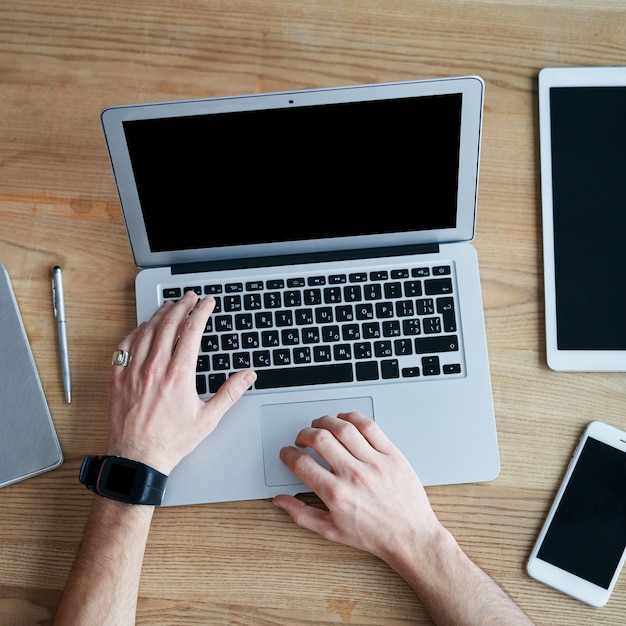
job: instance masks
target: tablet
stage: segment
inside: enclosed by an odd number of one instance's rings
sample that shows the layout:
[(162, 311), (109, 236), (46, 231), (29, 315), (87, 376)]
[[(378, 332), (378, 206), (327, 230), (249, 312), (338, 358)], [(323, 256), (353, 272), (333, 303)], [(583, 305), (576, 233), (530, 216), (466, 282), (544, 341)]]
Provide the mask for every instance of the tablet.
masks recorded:
[(626, 67), (544, 68), (538, 76), (541, 180), (547, 362), (551, 369), (569, 371), (626, 371)]

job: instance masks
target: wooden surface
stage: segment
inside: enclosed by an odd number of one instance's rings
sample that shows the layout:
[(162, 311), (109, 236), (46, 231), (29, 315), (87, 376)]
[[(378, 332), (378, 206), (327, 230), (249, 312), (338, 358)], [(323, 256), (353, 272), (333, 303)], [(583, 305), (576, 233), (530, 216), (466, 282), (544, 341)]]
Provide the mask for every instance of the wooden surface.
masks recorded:
[[(539, 625), (623, 624), (626, 618), (626, 576), (622, 576), (607, 607), (594, 610), (530, 580), (524, 564), (576, 441), (588, 420), (601, 419), (626, 428), (625, 374), (554, 373), (545, 364), (539, 194), (536, 78), (539, 68), (552, 65), (626, 65), (626, 8), (622, 0), (345, 1), (139, 0), (98, 3), (81, 0), (4, 0), (0, 5), (0, 259), (10, 273), (66, 459), (60, 469), (0, 491), (0, 624), (49, 624), (80, 540), (92, 497), (76, 480), (82, 455), (103, 451), (110, 352), (134, 324), (134, 268), (99, 121), (100, 109), (114, 104), (470, 74), (484, 77), (486, 92), (477, 236), (502, 464), (501, 476), (491, 483), (428, 489), (435, 509), (471, 557), (500, 583)], [(157, 510), (147, 550), (138, 611), (138, 624), (351, 624), (374, 625), (430, 624), (429, 618), (403, 581), (374, 557), (329, 543), (295, 526), (266, 500)], [(51, 267), (63, 266), (73, 378), (73, 404), (64, 404), (50, 291)]]

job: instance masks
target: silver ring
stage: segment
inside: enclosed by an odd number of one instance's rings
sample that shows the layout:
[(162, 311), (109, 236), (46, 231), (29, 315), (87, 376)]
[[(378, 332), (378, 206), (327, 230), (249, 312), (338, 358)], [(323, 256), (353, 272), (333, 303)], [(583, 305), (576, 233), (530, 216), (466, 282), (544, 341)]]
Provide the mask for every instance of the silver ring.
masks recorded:
[(117, 350), (113, 353), (111, 365), (119, 365), (125, 367), (129, 364), (133, 357), (127, 351), (123, 350)]

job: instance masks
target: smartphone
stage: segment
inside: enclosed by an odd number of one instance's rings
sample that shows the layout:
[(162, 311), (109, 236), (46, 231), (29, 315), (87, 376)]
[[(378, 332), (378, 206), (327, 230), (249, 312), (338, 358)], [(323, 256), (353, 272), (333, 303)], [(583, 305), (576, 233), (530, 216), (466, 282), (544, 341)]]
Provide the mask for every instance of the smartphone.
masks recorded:
[(626, 432), (600, 421), (594, 421), (588, 425), (576, 449), (559, 490), (527, 563), (528, 574), (533, 578), (594, 607), (604, 606), (608, 601), (626, 558)]

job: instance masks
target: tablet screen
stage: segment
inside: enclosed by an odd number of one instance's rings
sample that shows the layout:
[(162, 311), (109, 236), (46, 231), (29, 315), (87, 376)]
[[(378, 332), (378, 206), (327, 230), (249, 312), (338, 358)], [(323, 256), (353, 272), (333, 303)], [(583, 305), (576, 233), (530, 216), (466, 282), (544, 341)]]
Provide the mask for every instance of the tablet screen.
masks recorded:
[(557, 324), (557, 343), (560, 350), (626, 350), (626, 87), (552, 87), (550, 91), (553, 211)]

